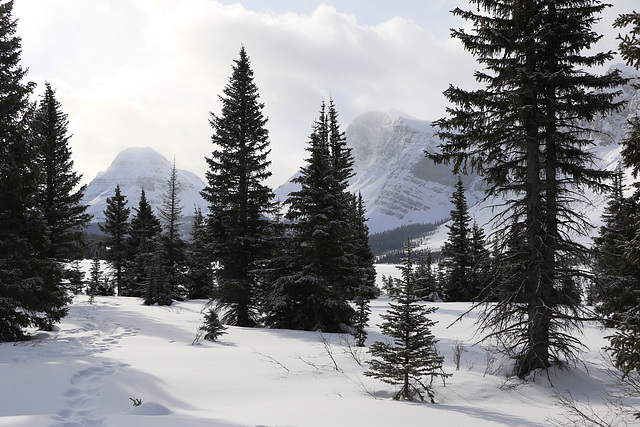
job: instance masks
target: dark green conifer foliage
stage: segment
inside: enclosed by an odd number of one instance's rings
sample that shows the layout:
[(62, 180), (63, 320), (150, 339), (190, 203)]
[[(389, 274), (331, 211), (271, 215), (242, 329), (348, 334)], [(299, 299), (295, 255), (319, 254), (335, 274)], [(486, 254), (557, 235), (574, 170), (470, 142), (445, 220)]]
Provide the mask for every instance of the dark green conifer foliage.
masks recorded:
[[(37, 161), (40, 174), (40, 181), (38, 199), (38, 208), (45, 218), (49, 243), (46, 255), (48, 267), (43, 277), (43, 295), (55, 296), (60, 301), (64, 301), (64, 292), (63, 279), (68, 278), (69, 270), (66, 266), (72, 260), (81, 258), (84, 251), (83, 237), (84, 229), (90, 220), (90, 216), (86, 213), (87, 205), (81, 204), (85, 186), (76, 189), (82, 176), (74, 172), (68, 143), (70, 138), (67, 134), (67, 116), (62, 112), (60, 103), (56, 100), (54, 91), (49, 83), (45, 83), (45, 91), (35, 112), (32, 123), (33, 138), (39, 153)], [(44, 329), (51, 329), (53, 322), (45, 322)]]
[(81, 268), (79, 260), (74, 260), (72, 263), (67, 275), (69, 282), (69, 289), (75, 296), (81, 293), (84, 286), (84, 280), (85, 272)]
[[(347, 301), (355, 296), (359, 287), (358, 270), (354, 253), (355, 247), (355, 235), (353, 228), (352, 196), (346, 192), (346, 178), (351, 175), (350, 171), (335, 170), (336, 165), (349, 165), (348, 152), (342, 145), (343, 134), (338, 131), (333, 103), (329, 107), (329, 113), (323, 101), (320, 112), (320, 116), (314, 124), (309, 141), (307, 165), (302, 168), (299, 176), (293, 181), (301, 185), (300, 190), (291, 193), (285, 203), (289, 205), (286, 217), (292, 224), (288, 233), (287, 256), (281, 266), (281, 276), (275, 280), (265, 303), (266, 323), (274, 327), (331, 332), (339, 332), (343, 326), (351, 324), (354, 311)], [(337, 152), (332, 156), (332, 147)]]
[(23, 329), (28, 326), (50, 328), (53, 322), (59, 321), (67, 313), (66, 304), (70, 301), (64, 289), (60, 286), (61, 270), (48, 256), (50, 245), (46, 221), (39, 207), (41, 177), (38, 165), (39, 147), (30, 129), (34, 108), (28, 99), (35, 84), (23, 82), (27, 71), (20, 66), (21, 39), (15, 35), (17, 23), (12, 17), (13, 1), (0, 3), (0, 255), (0, 342), (21, 340), (27, 337)]
[[(611, 353), (616, 367), (626, 376), (640, 374), (640, 241), (640, 186), (636, 183), (636, 190), (631, 197), (625, 198), (615, 194), (607, 208), (609, 217), (605, 217), (605, 225), (610, 229), (600, 233), (600, 243), (604, 248), (599, 258), (601, 262), (599, 270), (609, 273), (604, 275), (605, 283), (614, 285), (613, 292), (620, 291), (617, 295), (601, 295), (603, 311), (617, 321), (617, 332), (609, 337), (610, 345), (607, 350)], [(632, 23), (633, 27), (629, 34), (620, 37), (620, 52), (629, 65), (640, 68), (640, 13), (634, 11), (633, 13), (620, 15), (614, 25), (622, 28)], [(631, 167), (633, 175), (636, 179), (640, 169), (640, 119), (637, 114), (628, 123), (629, 131), (622, 142), (623, 148), (621, 153), (625, 166)], [(611, 256), (605, 252), (615, 239), (625, 240), (631, 233), (629, 229), (635, 229), (632, 239), (621, 245), (624, 252), (620, 254), (620, 247), (611, 248), (613, 257), (611, 270), (605, 263)], [(640, 420), (640, 411), (634, 416)], [(616, 197), (622, 204), (616, 204)], [(615, 265), (621, 269), (614, 271)], [(609, 274), (610, 279), (606, 280)]]
[(366, 215), (362, 198), (354, 200), (354, 195), (347, 190), (350, 178), (354, 175), (352, 150), (347, 146), (346, 135), (340, 128), (338, 121), (338, 114), (333, 99), (330, 98), (325, 117), (326, 122), (327, 144), (329, 148), (330, 168), (325, 178), (330, 192), (327, 196), (333, 199), (333, 208), (324, 212), (328, 215), (329, 224), (332, 228), (331, 235), (334, 264), (333, 277), (329, 278), (344, 298), (353, 300), (360, 291), (360, 287), (363, 281), (367, 281), (371, 291), (375, 292), (371, 278), (371, 269), (373, 269), (373, 255), (369, 258), (370, 247), (368, 241), (368, 231)]
[(86, 185), (77, 188), (82, 176), (74, 172), (69, 145), (70, 137), (67, 133), (68, 120), (66, 114), (62, 112), (61, 105), (55, 96), (55, 92), (47, 81), (44, 93), (35, 114), (32, 128), (39, 148), (38, 164), (41, 172), (41, 186), (39, 198), (39, 208), (44, 215), (48, 226), (50, 244), (47, 256), (62, 263), (81, 258), (84, 251), (82, 242), (84, 231), (91, 218), (86, 212), (88, 206), (81, 204)]
[[(156, 263), (156, 267), (162, 271), (156, 272), (155, 277), (160, 277), (161, 282), (166, 282), (166, 286), (162, 284), (155, 288), (157, 301), (161, 305), (170, 305), (170, 301), (184, 299), (187, 295), (185, 272), (186, 272), (186, 243), (180, 235), (180, 226), (183, 220), (181, 201), (179, 194), (181, 190), (181, 185), (178, 179), (175, 160), (167, 184), (167, 188), (163, 194), (162, 205), (159, 214), (164, 229), (159, 238), (163, 250), (158, 249), (156, 261), (163, 260), (160, 264)], [(159, 296), (162, 291), (168, 291), (167, 295)]]
[(145, 292), (144, 297), (144, 304), (149, 305), (157, 304), (161, 306), (167, 306), (172, 304), (174, 300), (174, 292), (170, 285), (170, 270), (168, 261), (167, 246), (166, 242), (161, 238), (153, 242), (153, 253), (151, 257), (150, 262), (147, 267)]
[(448, 376), (442, 369), (444, 358), (438, 354), (436, 346), (437, 341), (430, 330), (436, 322), (427, 317), (438, 309), (424, 306), (415, 292), (414, 262), (410, 240), (407, 240), (406, 255), (401, 268), (402, 277), (397, 283), (395, 290), (391, 296), (390, 310), (381, 316), (384, 320), (380, 327), (383, 334), (392, 340), (374, 342), (370, 348), (372, 359), (369, 364), (371, 369), (364, 374), (398, 387), (395, 400), (412, 400), (417, 396), (420, 400), (424, 400), (424, 393), (434, 403), (434, 394), (431, 383), (434, 378), (439, 377), (445, 378)]
[(351, 209), (354, 219), (352, 227), (355, 238), (353, 244), (354, 245), (353, 252), (357, 266), (357, 279), (359, 284), (357, 294), (359, 296), (363, 294), (370, 299), (376, 298), (380, 295), (380, 291), (375, 284), (377, 274), (375, 268), (375, 259), (369, 243), (369, 229), (367, 225), (368, 220), (362, 196), (359, 192), (357, 197), (353, 196), (353, 204)]
[(469, 259), (470, 263), (469, 278), (469, 284), (470, 294), (473, 301), (479, 301), (487, 298), (492, 299), (489, 287), (493, 279), (491, 268), (492, 263), (490, 253), (486, 246), (486, 238), (483, 229), (474, 221), (470, 231)]
[(634, 311), (640, 300), (637, 295), (640, 291), (640, 266), (630, 260), (626, 255), (627, 247), (632, 241), (636, 233), (636, 223), (640, 214), (640, 201), (638, 192), (629, 198), (623, 196), (624, 188), (622, 182), (623, 171), (619, 166), (614, 176), (612, 193), (602, 216), (603, 224), (600, 229), (599, 235), (594, 238), (594, 285), (592, 289), (592, 296), (598, 311), (607, 321), (608, 326), (616, 326), (610, 320), (619, 321), (628, 313)]
[[(619, 47), (620, 54), (627, 64), (636, 68), (636, 69), (640, 69), (640, 12), (634, 12), (620, 15), (619, 16), (614, 23), (614, 27), (623, 28), (632, 25), (632, 28), (628, 34), (617, 36), (620, 41)], [(635, 163), (640, 164), (640, 162)]]
[(355, 337), (357, 346), (364, 347), (366, 342), (367, 334), (366, 328), (369, 322), (370, 308), (370, 300), (379, 296), (380, 291), (375, 284), (376, 276), (374, 257), (369, 244), (369, 232), (367, 224), (366, 212), (361, 194), (359, 193), (357, 198), (353, 197), (352, 213), (354, 217), (354, 222), (352, 226), (355, 234), (354, 245), (354, 254), (357, 265), (357, 270), (356, 274), (359, 284), (353, 300), (356, 309), (353, 328), (356, 332)]
[[(447, 142), (441, 146), (441, 153), (431, 156), (438, 162), (452, 162), (455, 172), (469, 168), (483, 175), (490, 196), (498, 196), (505, 201), (502, 216), (496, 219), (496, 224), (508, 241), (512, 230), (523, 229), (521, 255), (512, 258), (523, 262), (513, 268), (519, 272), (508, 296), (489, 308), (482, 325), (489, 336), (497, 335), (517, 357), (517, 375), (524, 378), (533, 370), (576, 359), (580, 342), (571, 331), (580, 327), (581, 307), (575, 298), (576, 279), (586, 273), (574, 267), (574, 260), (584, 256), (587, 249), (569, 238), (574, 231), (583, 232), (588, 225), (576, 209), (583, 188), (604, 189), (609, 172), (593, 169), (593, 154), (588, 148), (592, 142), (584, 125), (597, 116), (614, 112), (622, 106), (614, 89), (626, 81), (616, 72), (601, 76), (584, 71), (591, 67), (601, 65), (612, 58), (611, 52), (582, 54), (601, 38), (590, 28), (607, 5), (591, 0), (569, 0), (547, 1), (521, 0), (498, 2), (491, 0), (472, 0), (478, 12), (456, 9), (453, 13), (471, 22), (474, 31), (454, 30), (452, 36), (459, 38), (484, 68), (474, 74), (483, 87), (477, 90), (469, 91), (450, 86), (444, 94), (456, 107), (449, 109), (450, 118), (438, 120), (439, 135)], [(512, 227), (511, 219), (522, 221), (522, 227)]]
[(186, 261), (187, 266), (188, 290), (188, 297), (191, 299), (197, 299), (212, 298), (214, 275), (208, 238), (207, 230), (205, 220), (200, 209), (196, 208), (194, 212), (194, 217), (191, 234), (191, 239), (187, 246)]
[(259, 290), (258, 272), (262, 269), (262, 261), (270, 257), (269, 229), (271, 222), (268, 217), (274, 213), (273, 192), (264, 182), (272, 173), (268, 170), (270, 163), (267, 158), (270, 153), (266, 118), (263, 113), (264, 104), (259, 102), (258, 88), (254, 81), (253, 72), (248, 55), (242, 46), (238, 59), (234, 61), (231, 77), (221, 96), (222, 110), (220, 115), (211, 114), (210, 123), (213, 129), (212, 142), (215, 148), (211, 157), (206, 159), (209, 166), (206, 176), (207, 184), (202, 194), (209, 205), (209, 213), (207, 219), (211, 241), (212, 259), (218, 262), (219, 266), (215, 274), (217, 284), (214, 295), (223, 313), (222, 318), (224, 323), (241, 326), (255, 326), (258, 320)]
[(446, 294), (446, 301), (470, 301), (476, 296), (471, 288), (470, 276), (471, 264), (471, 239), (469, 226), (471, 219), (469, 215), (462, 178), (459, 174), (451, 201), (454, 206), (450, 213), (451, 219), (451, 224), (447, 225), (448, 230), (448, 238), (442, 250), (442, 264), (445, 268), (445, 282), (443, 286)]
[(128, 252), (127, 258), (128, 260), (126, 272), (126, 282), (122, 291), (122, 296), (128, 296), (143, 297), (145, 285), (147, 282), (147, 275), (148, 267), (151, 262), (155, 248), (154, 242), (159, 236), (162, 230), (161, 225), (146, 197), (144, 189), (142, 188), (138, 208), (133, 207), (134, 212), (130, 224), (129, 236), (127, 240)]
[(104, 212), (105, 218), (104, 224), (99, 224), (100, 229), (106, 236), (104, 243), (107, 249), (106, 258), (115, 272), (116, 291), (117, 295), (121, 295), (122, 290), (125, 278), (125, 272), (128, 261), (127, 238), (129, 234), (130, 228), (129, 218), (130, 210), (127, 206), (126, 196), (122, 195), (118, 184), (115, 189), (115, 193), (113, 197), (107, 198), (107, 206)]
[[(621, 14), (614, 23), (614, 27), (623, 28), (632, 25), (632, 28), (628, 34), (617, 36), (620, 41), (619, 48), (620, 54), (627, 64), (640, 70), (640, 12), (632, 12), (634, 13)], [(628, 132), (626, 136), (622, 141), (623, 149), (621, 153), (625, 166), (632, 167), (634, 177), (636, 177), (640, 171), (640, 118), (637, 113), (628, 122)]]
[(426, 253), (422, 251), (416, 254), (417, 259), (415, 271), (415, 291), (417, 296), (423, 301), (433, 301), (441, 298), (439, 285), (437, 281), (436, 275), (433, 270), (433, 256), (431, 251), (428, 249)]
[(203, 339), (216, 342), (220, 336), (228, 332), (225, 332), (226, 328), (219, 319), (217, 313), (212, 306), (205, 315), (204, 320), (204, 324), (199, 328), (203, 333)]
[(87, 287), (87, 295), (89, 295), (89, 303), (92, 304), (95, 296), (100, 294), (99, 291), (103, 286), (103, 282), (102, 273), (100, 266), (100, 259), (99, 259), (96, 251), (92, 260), (89, 275), (89, 279)]

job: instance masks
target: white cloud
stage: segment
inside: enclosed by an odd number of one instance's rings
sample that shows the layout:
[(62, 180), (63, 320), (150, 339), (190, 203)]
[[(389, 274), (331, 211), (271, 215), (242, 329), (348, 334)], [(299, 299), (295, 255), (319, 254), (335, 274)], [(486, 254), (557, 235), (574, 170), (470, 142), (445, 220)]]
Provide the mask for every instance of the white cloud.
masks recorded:
[[(14, 17), (18, 18), (18, 33), (23, 39), (23, 66), (30, 68), (29, 78), (41, 83), (46, 79), (52, 83), (70, 121), (71, 144), (77, 169), (90, 181), (98, 170), (106, 168), (117, 153), (128, 146), (151, 146), (182, 167), (203, 176), (207, 166), (204, 157), (211, 154), (209, 112), (219, 113), (219, 96), (231, 73), (231, 65), (243, 43), (250, 57), (269, 122), (274, 177), (269, 182), (275, 187), (291, 176), (303, 162), (307, 138), (323, 97), (334, 96), (344, 129), (358, 113), (395, 108), (422, 119), (441, 118), (447, 104), (442, 94), (450, 82), (462, 87), (472, 87), (476, 62), (449, 33), (447, 27), (465, 25), (462, 20), (452, 17), (448, 10), (466, 1), (406, 2), (403, 7), (362, 0), (343, 3), (335, 1), (333, 6), (319, 4), (310, 12), (277, 9), (287, 2), (257, 2), (262, 9), (249, 10), (240, 4), (226, 4), (211, 0), (116, 0), (92, 3), (85, 0), (31, 0), (15, 4)], [(608, 23), (619, 13), (632, 10), (631, 0), (620, 0), (606, 19)], [(606, 41), (615, 48), (615, 30)], [(415, 14), (407, 5), (415, 5)]]

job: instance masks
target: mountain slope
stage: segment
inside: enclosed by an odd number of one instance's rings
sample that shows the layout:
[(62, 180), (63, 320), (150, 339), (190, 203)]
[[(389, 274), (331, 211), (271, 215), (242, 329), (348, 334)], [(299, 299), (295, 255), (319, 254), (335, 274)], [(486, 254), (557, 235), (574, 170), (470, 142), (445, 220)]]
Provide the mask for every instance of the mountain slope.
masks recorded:
[[(457, 178), (451, 172), (450, 166), (436, 165), (424, 156), (424, 150), (433, 150), (440, 142), (430, 122), (409, 118), (397, 111), (391, 112), (369, 112), (356, 117), (345, 131), (348, 146), (352, 148), (355, 176), (351, 179), (349, 191), (362, 194), (369, 219), (368, 225), (372, 234), (409, 224), (436, 222), (447, 217), (452, 207), (449, 201)], [(464, 177), (470, 204), (474, 204), (482, 198), (483, 192), (476, 176)], [(289, 193), (297, 188), (290, 180), (274, 191), (280, 201), (284, 201)]]
[[(103, 212), (106, 207), (106, 199), (114, 195), (116, 185), (120, 184), (121, 192), (127, 197), (128, 207), (133, 208), (138, 206), (141, 190), (144, 189), (149, 202), (156, 210), (162, 206), (162, 196), (167, 188), (167, 184), (173, 165), (164, 157), (152, 148), (148, 147), (136, 147), (126, 149), (119, 153), (106, 171), (99, 173), (88, 185), (82, 202), (89, 205), (88, 213), (94, 216), (92, 222), (104, 222)], [(198, 206), (204, 210), (207, 206), (200, 193), (206, 184), (196, 175), (188, 171), (178, 169), (177, 173), (181, 188), (179, 196), (182, 202), (183, 216), (189, 216), (193, 214), (194, 206)]]

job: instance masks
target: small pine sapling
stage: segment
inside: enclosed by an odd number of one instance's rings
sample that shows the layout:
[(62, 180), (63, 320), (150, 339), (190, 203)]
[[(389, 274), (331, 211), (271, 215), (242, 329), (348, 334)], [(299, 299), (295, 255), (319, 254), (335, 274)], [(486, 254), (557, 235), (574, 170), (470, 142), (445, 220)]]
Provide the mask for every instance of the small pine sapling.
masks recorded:
[[(377, 341), (372, 344), (369, 351), (373, 358), (370, 362), (370, 370), (363, 374), (400, 387), (393, 399), (413, 400), (415, 396), (424, 401), (424, 391), (432, 402), (434, 402), (434, 395), (431, 384), (434, 378), (439, 376), (443, 378), (450, 376), (442, 371), (443, 358), (438, 353), (435, 345), (437, 341), (429, 329), (436, 323), (426, 316), (436, 311), (435, 307), (425, 307), (420, 303), (414, 288), (415, 283), (410, 242), (407, 242), (407, 256), (400, 268), (402, 272), (402, 279), (397, 281), (397, 286), (391, 296), (390, 309), (381, 317), (385, 320), (380, 326), (383, 333), (393, 340)], [(426, 383), (423, 377), (430, 377), (431, 381)]]
[(221, 335), (226, 334), (225, 330), (227, 329), (221, 322), (214, 308), (210, 308), (204, 318), (204, 324), (200, 326), (199, 331), (202, 331), (204, 334), (203, 339), (211, 341), (218, 341), (218, 339)]

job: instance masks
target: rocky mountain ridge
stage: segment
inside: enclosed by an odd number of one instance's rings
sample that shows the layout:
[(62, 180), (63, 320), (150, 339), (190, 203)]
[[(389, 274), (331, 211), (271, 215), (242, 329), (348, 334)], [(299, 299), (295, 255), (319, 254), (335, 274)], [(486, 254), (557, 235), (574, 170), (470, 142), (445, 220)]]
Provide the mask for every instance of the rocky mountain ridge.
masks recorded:
[[(410, 224), (439, 222), (446, 218), (452, 208), (450, 200), (457, 178), (446, 165), (436, 165), (424, 155), (424, 150), (434, 150), (440, 141), (429, 121), (417, 120), (397, 111), (387, 112), (368, 112), (356, 117), (346, 130), (347, 145), (351, 148), (354, 161), (354, 176), (350, 182), (349, 191), (362, 194), (369, 220), (368, 225), (371, 232), (376, 233)], [(469, 204), (475, 204), (484, 196), (480, 181), (476, 176), (464, 176), (463, 180), (468, 191)], [(288, 194), (298, 188), (292, 181), (293, 177), (275, 191), (279, 200), (285, 201)]]

